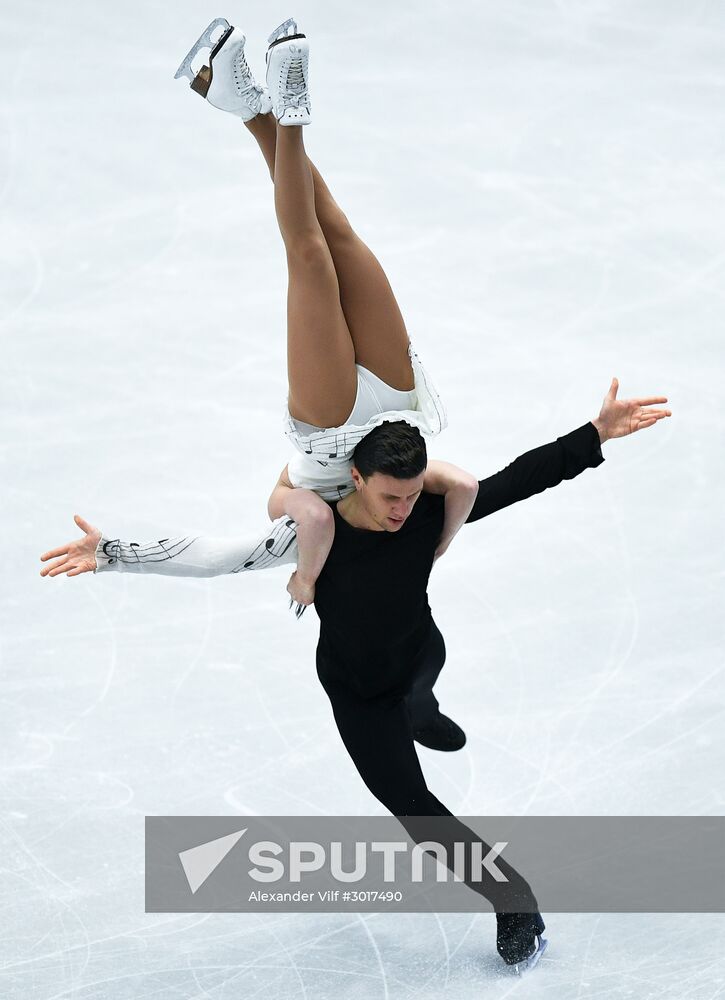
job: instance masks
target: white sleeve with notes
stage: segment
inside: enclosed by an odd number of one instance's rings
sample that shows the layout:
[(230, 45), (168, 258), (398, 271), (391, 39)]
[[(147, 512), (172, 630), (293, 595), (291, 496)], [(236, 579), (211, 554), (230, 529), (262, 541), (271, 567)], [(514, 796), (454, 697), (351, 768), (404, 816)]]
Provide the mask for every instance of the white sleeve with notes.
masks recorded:
[(297, 562), (297, 523), (286, 515), (275, 520), (264, 534), (222, 538), (203, 536), (186, 536), (166, 537), (146, 542), (124, 541), (103, 536), (96, 547), (96, 572), (111, 571), (190, 577), (208, 577), (271, 568), (279, 565)]

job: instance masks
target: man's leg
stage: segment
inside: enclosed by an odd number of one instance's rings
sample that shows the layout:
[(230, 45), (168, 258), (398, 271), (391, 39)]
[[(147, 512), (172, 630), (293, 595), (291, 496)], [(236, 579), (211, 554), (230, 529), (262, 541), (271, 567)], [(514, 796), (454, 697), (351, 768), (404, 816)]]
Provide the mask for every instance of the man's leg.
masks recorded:
[(425, 649), (413, 683), (406, 699), (411, 717), (414, 737), (417, 742), (430, 748), (443, 751), (455, 751), (460, 749), (466, 744), (466, 735), (459, 725), (440, 712), (438, 702), (433, 690), (446, 658), (445, 642), (439, 629), (433, 621), (429, 641)]
[[(413, 741), (411, 719), (405, 699), (400, 696), (381, 696), (371, 699), (360, 699), (340, 684), (327, 680), (322, 682), (330, 700), (337, 726), (345, 746), (368, 789), (402, 824), (415, 843), (430, 840), (442, 843), (453, 866), (453, 843), (481, 843), (480, 837), (453, 816), (427, 787)], [(527, 953), (535, 932), (540, 934), (544, 927), (533, 891), (521, 875), (501, 858), (497, 859), (497, 866), (508, 879), (505, 883), (497, 882), (487, 870), (473, 872), (470, 846), (467, 847), (464, 880), (468, 887), (482, 895), (492, 904), (498, 915), (498, 951), (507, 962), (518, 961)], [(427, 816), (450, 816), (451, 820), (444, 839), (439, 830), (425, 829)], [(483, 847), (484, 857), (489, 845)], [(480, 881), (473, 875), (482, 875)]]
[(283, 126), (277, 142), (274, 181), (275, 210), (286, 249), (289, 279), (288, 284), (287, 335), (289, 393), (288, 408), (293, 418), (322, 427), (338, 426), (345, 422), (353, 409), (357, 391), (357, 376), (353, 344), (341, 305), (338, 280), (330, 252), (315, 212), (313, 179), (304, 148), (301, 126)]
[[(339, 286), (340, 301), (354, 347), (355, 360), (395, 389), (410, 390), (415, 386), (408, 351), (408, 337), (404, 321), (388, 280), (379, 262), (367, 246), (355, 233), (315, 166), (308, 160), (313, 181), (315, 212), (333, 261)], [(278, 136), (287, 131), (287, 127), (278, 127), (273, 114), (258, 116), (245, 124), (255, 137), (263, 154), (271, 176), (275, 179), (275, 162)]]
[(436, 722), (439, 714), (438, 702), (432, 690), (445, 663), (446, 653), (444, 639), (437, 626), (433, 622), (430, 641), (424, 652), (424, 659), (417, 673), (406, 700), (409, 708), (414, 730), (430, 726)]

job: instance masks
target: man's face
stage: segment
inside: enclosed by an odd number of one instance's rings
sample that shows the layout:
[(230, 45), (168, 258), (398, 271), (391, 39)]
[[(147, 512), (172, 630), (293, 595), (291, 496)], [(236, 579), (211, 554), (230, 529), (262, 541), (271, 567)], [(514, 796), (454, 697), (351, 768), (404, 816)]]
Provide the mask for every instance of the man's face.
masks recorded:
[(360, 502), (366, 512), (379, 527), (387, 531), (394, 532), (400, 529), (409, 515), (423, 488), (424, 472), (411, 479), (401, 479), (380, 473), (372, 473), (366, 482), (354, 467), (352, 473)]

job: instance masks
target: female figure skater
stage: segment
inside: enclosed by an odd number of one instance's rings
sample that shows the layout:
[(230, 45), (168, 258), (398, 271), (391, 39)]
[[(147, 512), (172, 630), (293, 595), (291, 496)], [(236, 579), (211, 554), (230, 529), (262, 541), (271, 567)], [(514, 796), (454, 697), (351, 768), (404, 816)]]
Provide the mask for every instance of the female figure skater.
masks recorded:
[[(308, 76), (309, 43), (291, 18), (278, 27), (269, 38), (266, 89), (257, 84), (245, 57), (245, 34), (219, 18), (211, 23), (181, 64), (176, 76), (188, 76), (192, 88), (215, 107), (241, 118), (258, 143), (274, 183), (275, 210), (286, 251), (289, 276), (287, 330), (289, 395), (284, 429), (298, 451), (281, 474), (267, 504), (272, 521), (286, 514), (297, 523), (298, 563), (287, 588), (300, 611), (314, 599), (314, 585), (332, 545), (335, 521), (325, 500), (339, 500), (354, 490), (350, 456), (361, 438), (384, 420), (404, 420), (430, 436), (446, 427), (445, 411), (432, 382), (412, 350), (400, 310), (381, 264), (355, 232), (305, 151), (301, 127), (311, 122)], [(476, 478), (447, 463), (430, 462), (422, 489), (446, 494), (444, 530), (436, 553), (441, 556), (468, 515), (477, 491)], [(200, 48), (210, 46), (209, 66), (195, 74), (191, 63)], [(392, 517), (386, 530), (394, 530), (401, 518)]]
[[(361, 439), (384, 421), (405, 422), (432, 437), (447, 425), (445, 410), (431, 380), (413, 351), (399, 307), (380, 263), (353, 229), (304, 149), (302, 126), (310, 123), (308, 76), (309, 45), (293, 20), (286, 21), (272, 33), (267, 58), (267, 89), (257, 84), (245, 58), (245, 34), (219, 17), (207, 27), (180, 65), (175, 77), (188, 76), (193, 89), (211, 104), (241, 119), (258, 143), (274, 183), (275, 210), (286, 251), (288, 270), (287, 346), (289, 391), (284, 431), (298, 450), (280, 475), (268, 502), (268, 512), (276, 527), (268, 537), (244, 541), (256, 555), (240, 561), (245, 569), (261, 568), (274, 562), (282, 547), (298, 562), (287, 587), (298, 617), (314, 599), (315, 583), (332, 545), (335, 521), (328, 501), (337, 501), (354, 491), (351, 455)], [(479, 485), (474, 476), (448, 463), (431, 461), (426, 468), (422, 490), (445, 495), (445, 519), (435, 558), (443, 554), (470, 512)], [(96, 569), (95, 559), (76, 556), (76, 565), (49, 565), (43, 575)], [(393, 498), (385, 530), (399, 529), (405, 500)], [(210, 47), (209, 65), (194, 73), (191, 60), (201, 48)], [(296, 545), (287, 550), (290, 534), (296, 533)]]
[[(268, 501), (268, 512), (275, 525), (267, 537), (239, 540), (240, 569), (255, 569), (296, 559), (297, 564), (287, 588), (299, 614), (314, 600), (314, 585), (332, 545), (335, 521), (328, 501), (337, 501), (353, 492), (352, 455), (357, 443), (383, 421), (405, 422), (427, 435), (436, 435), (447, 425), (445, 410), (431, 380), (412, 348), (394, 294), (378, 260), (355, 232), (304, 149), (301, 126), (309, 124), (308, 41), (290, 18), (272, 32), (267, 57), (267, 87), (258, 86), (245, 58), (245, 34), (218, 17), (205, 30), (177, 69), (176, 78), (188, 76), (192, 88), (212, 105), (241, 119), (256, 139), (274, 183), (275, 210), (286, 250), (289, 283), (287, 336), (289, 392), (284, 430), (298, 451), (282, 471)], [(423, 490), (445, 496), (443, 529), (436, 551), (436, 558), (443, 554), (470, 512), (479, 485), (475, 477), (448, 463), (431, 461), (424, 472)], [(96, 554), (88, 551), (89, 533), (98, 534), (78, 515), (75, 519), (87, 537), (64, 548), (65, 559), (47, 566), (41, 575), (74, 574), (97, 569)], [(392, 498), (384, 530), (395, 531), (401, 525), (405, 498)], [(209, 64), (196, 73), (191, 66), (197, 52), (210, 47)], [(240, 558), (245, 546), (249, 559)]]

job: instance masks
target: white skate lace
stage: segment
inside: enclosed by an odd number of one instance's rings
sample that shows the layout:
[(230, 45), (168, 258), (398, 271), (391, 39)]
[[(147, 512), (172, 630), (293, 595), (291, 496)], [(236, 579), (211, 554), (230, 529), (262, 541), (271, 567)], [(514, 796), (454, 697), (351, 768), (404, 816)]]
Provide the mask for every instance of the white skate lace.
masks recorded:
[(255, 83), (252, 73), (246, 61), (243, 47), (240, 47), (239, 52), (234, 64), (234, 74), (236, 87), (240, 97), (245, 98), (250, 105), (254, 108), (259, 99), (259, 97), (263, 92), (263, 88)]
[(282, 90), (280, 95), (283, 99), (285, 107), (300, 107), (301, 104), (306, 104), (308, 96), (304, 76), (303, 61), (299, 57), (292, 60), (287, 73), (284, 90)]

